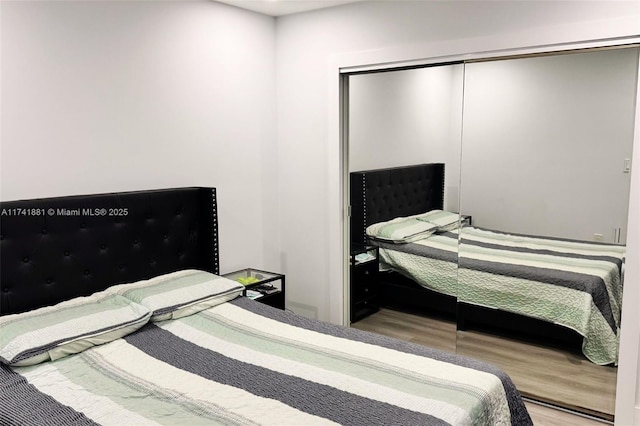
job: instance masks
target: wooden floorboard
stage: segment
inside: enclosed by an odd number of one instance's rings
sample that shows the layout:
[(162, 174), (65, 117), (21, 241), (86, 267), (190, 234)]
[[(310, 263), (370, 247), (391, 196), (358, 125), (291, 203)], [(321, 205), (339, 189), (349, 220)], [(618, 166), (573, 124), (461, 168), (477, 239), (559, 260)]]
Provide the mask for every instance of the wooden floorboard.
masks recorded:
[(606, 426), (611, 424), (601, 420), (589, 418), (576, 414), (549, 407), (532, 402), (525, 401), (525, 404), (535, 426)]
[(408, 314), (392, 310), (382, 309), (377, 313), (351, 325), (355, 328), (370, 331), (443, 350), (474, 357), (498, 366), (510, 375), (515, 385), (524, 396), (597, 416), (609, 420), (613, 419), (615, 404), (615, 393), (617, 368), (595, 365), (579, 354), (473, 331), (457, 331), (454, 322)]
[(461, 354), (474, 357), (498, 366), (510, 375), (515, 385), (523, 395), (555, 404), (610, 418), (614, 415), (617, 368), (613, 367), (599, 366), (590, 362), (582, 356), (565, 351), (493, 336), (481, 333), (465, 331), (458, 334), (456, 351)]
[(384, 335), (406, 341), (410, 341), (437, 349), (455, 353), (456, 337), (455, 333), (456, 329), (456, 322), (430, 318), (408, 314), (393, 310), (387, 309), (381, 309), (380, 311), (353, 324), (352, 327)]

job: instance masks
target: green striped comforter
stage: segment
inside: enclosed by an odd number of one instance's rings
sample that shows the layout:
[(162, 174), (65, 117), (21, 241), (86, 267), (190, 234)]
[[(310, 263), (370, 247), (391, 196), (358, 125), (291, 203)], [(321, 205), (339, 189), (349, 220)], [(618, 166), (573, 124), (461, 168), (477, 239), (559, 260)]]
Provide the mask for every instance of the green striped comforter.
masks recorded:
[(531, 421), (518, 394), (510, 380), (502, 371), (474, 360), (385, 337), (307, 319), (241, 298), (187, 317), (151, 324), (126, 337), (66, 358), (30, 367), (1, 367), (0, 372), (0, 423), (18, 424), (139, 425), (263, 424), (286, 425), (338, 424), (380, 425), (385, 424), (527, 425)]
[(388, 267), (408, 276), (429, 289), (456, 296), (460, 301), (529, 316), (571, 328), (584, 336), (583, 353), (592, 362), (603, 365), (617, 363), (622, 295), (622, 275), (625, 253), (625, 246), (512, 234), (465, 226), (461, 231), (458, 260), (458, 231), (442, 233), (410, 244), (379, 244), (381, 261)]

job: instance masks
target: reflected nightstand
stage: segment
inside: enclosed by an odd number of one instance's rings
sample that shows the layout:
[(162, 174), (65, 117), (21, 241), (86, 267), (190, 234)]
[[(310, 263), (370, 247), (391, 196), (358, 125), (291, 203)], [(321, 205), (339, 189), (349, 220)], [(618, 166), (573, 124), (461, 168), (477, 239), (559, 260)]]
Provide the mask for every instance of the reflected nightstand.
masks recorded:
[(350, 258), (350, 292), (351, 322), (355, 322), (378, 311), (379, 310), (378, 291), (379, 252), (378, 247), (352, 243)]

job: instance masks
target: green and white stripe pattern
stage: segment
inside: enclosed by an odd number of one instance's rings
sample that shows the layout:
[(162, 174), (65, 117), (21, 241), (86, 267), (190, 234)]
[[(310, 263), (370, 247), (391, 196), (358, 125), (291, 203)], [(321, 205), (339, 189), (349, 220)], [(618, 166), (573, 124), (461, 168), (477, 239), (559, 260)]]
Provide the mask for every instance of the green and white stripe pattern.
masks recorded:
[(92, 346), (105, 343), (117, 339), (138, 329), (149, 321), (150, 313), (145, 307), (134, 303), (119, 295), (110, 294), (106, 292), (99, 292), (87, 297), (80, 297), (51, 306), (28, 312), (0, 317), (0, 361), (6, 364), (19, 365), (30, 365), (62, 357), (85, 349)]
[[(625, 246), (520, 235), (469, 227), (459, 230), (439, 234), (404, 245), (377, 243), (380, 247), (381, 268), (389, 268), (409, 277), (426, 288), (457, 297), (460, 301), (529, 316), (573, 329), (584, 336), (583, 352), (588, 359), (597, 364), (618, 363), (618, 330), (620, 322), (622, 295), (622, 273), (625, 255)], [(462, 233), (458, 250), (458, 232)]]
[(379, 241), (400, 244), (408, 243), (418, 241), (426, 238), (435, 233), (450, 231), (459, 227), (459, 222), (460, 218), (459, 214), (440, 210), (433, 210), (428, 212), (406, 217), (399, 217), (391, 220), (370, 225), (366, 230), (366, 234), (371, 238)]
[(241, 284), (231, 280), (205, 271), (189, 269), (171, 273), (133, 283), (114, 286), (109, 288), (109, 292), (121, 295), (132, 301), (148, 308), (152, 313), (151, 321), (159, 321), (189, 315), (230, 300), (240, 295), (244, 288)]
[(624, 262), (625, 246), (620, 246), (509, 234), (470, 227), (465, 227), (462, 231), (460, 249), (459, 292), (458, 296), (460, 301), (522, 314), (555, 323), (572, 329), (584, 336), (583, 352), (588, 359), (597, 364), (617, 363), (622, 294), (622, 266)]
[(401, 245), (376, 242), (379, 247), (380, 265), (381, 270), (393, 270), (413, 280), (428, 289), (451, 296), (456, 296), (458, 287), (458, 235), (456, 231), (440, 234), (435, 234), (427, 238), (418, 240), (413, 243)]
[[(152, 324), (127, 337), (61, 360), (36, 366), (0, 370), (0, 379), (14, 382), (33, 401), (39, 401), (39, 407), (28, 413), (36, 423), (40, 414), (54, 420), (57, 412), (69, 415), (65, 410), (82, 413), (87, 422), (108, 425), (133, 424), (137, 425), (268, 424), (278, 425), (371, 424), (489, 425), (532, 424), (517, 393), (504, 373), (493, 371), (489, 366), (460, 357), (362, 332), (304, 319), (241, 298), (184, 318)], [(7, 390), (0, 390), (0, 401), (10, 408), (16, 404)], [(9, 415), (9, 408), (0, 408), (0, 416)], [(50, 395), (56, 402), (43, 402)], [(379, 345), (371, 339), (386, 339)]]
[(437, 229), (436, 225), (418, 219), (419, 215), (396, 218), (386, 222), (382, 222), (371, 225), (366, 229), (366, 234), (370, 237), (382, 241), (394, 243), (406, 243), (422, 239), (427, 237), (434, 233)]
[(437, 227), (437, 232), (444, 232), (453, 230), (458, 228), (460, 224), (460, 216), (458, 213), (454, 213), (446, 211), (438, 210), (433, 210), (417, 217), (418, 220), (427, 222), (432, 224)]

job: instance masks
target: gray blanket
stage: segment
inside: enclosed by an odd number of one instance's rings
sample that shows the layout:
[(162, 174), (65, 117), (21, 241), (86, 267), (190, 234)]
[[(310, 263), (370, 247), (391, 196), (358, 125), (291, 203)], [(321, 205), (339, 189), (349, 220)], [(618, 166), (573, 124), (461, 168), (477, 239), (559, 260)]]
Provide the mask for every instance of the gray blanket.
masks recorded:
[[(381, 244), (381, 259), (395, 270), (408, 276), (429, 289), (458, 297), (459, 301), (529, 316), (565, 326), (574, 330), (584, 336), (583, 352), (588, 359), (597, 364), (618, 363), (618, 331), (620, 322), (622, 294), (622, 272), (625, 255), (625, 246), (517, 234), (464, 226), (459, 232), (447, 232), (407, 244)], [(459, 262), (456, 269), (455, 258)]]
[(151, 324), (124, 338), (63, 359), (30, 367), (1, 367), (0, 372), (0, 423), (25, 425), (114, 424), (336, 424), (368, 425), (395, 424), (500, 424), (529, 425), (531, 421), (520, 397), (508, 376), (498, 369), (475, 360), (372, 334), (308, 319), (242, 298), (188, 317)]

